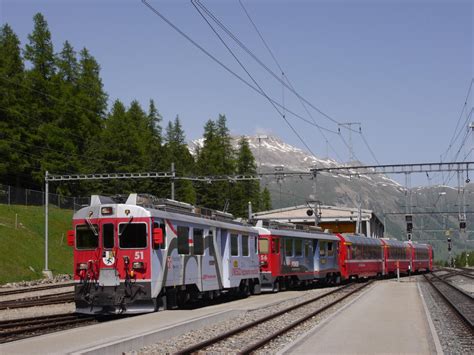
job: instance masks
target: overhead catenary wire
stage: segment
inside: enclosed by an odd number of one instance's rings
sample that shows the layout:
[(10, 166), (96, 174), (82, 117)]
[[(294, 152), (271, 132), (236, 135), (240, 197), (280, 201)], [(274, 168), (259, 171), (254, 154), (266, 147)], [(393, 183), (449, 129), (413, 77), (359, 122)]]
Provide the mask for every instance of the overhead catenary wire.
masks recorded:
[[(142, 3), (151, 10), (154, 14), (162, 19), (168, 25), (202, 52), (219, 65), (229, 73), (254, 91), (258, 93), (259, 95), (264, 96), (256, 87), (246, 80), (243, 77), (236, 73), (203, 47), (194, 40), (175, 25), (155, 8), (145, 0), (142, 0)], [(327, 132), (335, 134), (339, 134), (336, 131), (320, 125), (317, 125), (292, 111), (286, 107), (285, 108), (287, 113), (291, 114), (293, 116), (298, 118)], [(281, 108), (283, 108), (282, 105), (275, 100), (269, 97), (272, 103)]]
[(246, 73), (250, 78), (254, 84), (258, 87), (259, 90), (263, 95), (270, 103), (294, 133), (311, 154), (315, 156), (310, 147), (287, 119), (284, 113), (279, 110), (278, 108), (268, 96), (263, 89), (258, 83), (245, 66), (238, 58), (232, 50), (223, 39), (208, 20), (196, 4), (196, 1), (191, 0), (192, 4), (221, 42), (226, 48), (239, 65)]
[[(293, 92), (308, 115), (312, 120), (316, 124), (314, 117), (308, 109), (306, 104), (302, 97), (296, 91), (290, 80), (285, 72), (271, 49), (263, 37), (260, 31), (247, 10), (241, 0), (238, 0), (241, 6), (247, 17), (263, 43), (265, 47), (270, 54), (281, 73), (283, 78), (287, 81), (291, 92)], [(332, 145), (322, 130), (319, 126), (316, 127), (329, 146), (333, 151), (341, 163), (342, 159)], [(257, 62), (262, 63), (251, 51), (251, 54), (249, 53)], [(267, 67), (263, 63), (262, 64), (266, 69)], [(242, 42), (237, 40), (238, 44)], [(234, 36), (230, 34), (232, 39)], [(338, 123), (334, 119), (333, 122)]]
[[(470, 82), (470, 84), (468, 88), (465, 100), (458, 119), (452, 136), (448, 145), (448, 147), (444, 153), (441, 155), (445, 155), (445, 159), (446, 158), (449, 151), (452, 147), (455, 142), (455, 137), (460, 136), (457, 132), (458, 128), (459, 128), (459, 124), (466, 109), (471, 92), (473, 84), (474, 84), (474, 78), (472, 78)], [(459, 131), (462, 132), (462, 129)]]
[[(246, 52), (260, 65), (271, 75), (278, 81), (299, 98), (305, 102), (311, 107), (318, 112), (324, 117), (336, 124), (339, 122), (331, 117), (299, 94), (294, 88), (289, 85), (274, 72), (262, 61), (246, 46), (204, 5), (198, 0), (191, 0), (192, 3), (197, 5), (211, 17), (218, 26), (225, 32)], [(253, 25), (260, 37), (263, 38), (253, 22), (249, 16), (249, 15), (242, 3), (240, 3)], [(284, 72), (279, 64), (277, 64), (279, 68), (281, 73), (285, 73)], [(275, 56), (271, 53), (274, 60), (278, 63)], [(268, 50), (268, 46), (266, 45), (266, 46)]]

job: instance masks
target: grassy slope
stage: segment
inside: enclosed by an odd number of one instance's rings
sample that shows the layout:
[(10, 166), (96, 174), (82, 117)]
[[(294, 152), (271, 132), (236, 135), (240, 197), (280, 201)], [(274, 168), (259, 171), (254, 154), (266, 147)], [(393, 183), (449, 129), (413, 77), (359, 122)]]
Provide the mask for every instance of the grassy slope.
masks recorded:
[[(41, 278), (44, 267), (44, 208), (35, 206), (0, 205), (0, 284), (13, 281), (28, 280)], [(72, 272), (72, 263), (73, 249), (67, 245), (67, 240), (66, 236), (67, 230), (71, 228), (73, 211), (50, 207), (49, 220), (49, 268), (55, 274)], [(15, 217), (18, 213), (18, 228), (15, 230)]]

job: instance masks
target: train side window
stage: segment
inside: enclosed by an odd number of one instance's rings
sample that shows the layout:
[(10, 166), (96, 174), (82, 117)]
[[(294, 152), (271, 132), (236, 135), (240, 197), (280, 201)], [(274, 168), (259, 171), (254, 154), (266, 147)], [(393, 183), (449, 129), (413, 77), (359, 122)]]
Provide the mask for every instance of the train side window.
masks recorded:
[(352, 245), (351, 248), (352, 255), (352, 259), (357, 259), (359, 258), (358, 251), (358, 247), (356, 245)]
[(311, 256), (310, 255), (310, 243), (309, 241), (305, 241), (304, 246), (304, 255), (307, 257)]
[(155, 249), (166, 249), (166, 225), (163, 223), (154, 222), (153, 224), (153, 228), (159, 228), (162, 230), (163, 238), (163, 243), (156, 245)]
[(269, 252), (269, 240), (266, 238), (259, 238), (258, 243), (259, 241), (259, 253), (262, 254), (268, 254)]
[(189, 253), (189, 227), (182, 226), (178, 226), (177, 228), (178, 240), (178, 253), (188, 255)]
[(99, 246), (98, 236), (93, 232), (98, 230), (98, 225), (92, 225), (93, 229), (87, 225), (76, 225), (76, 249), (88, 250), (95, 249)]
[(301, 256), (303, 255), (302, 240), (300, 239), (295, 239), (295, 243), (294, 241), (295, 247), (295, 256)]
[(198, 229), (194, 228), (193, 231), (193, 238), (194, 250), (193, 250), (195, 255), (203, 255), (204, 253), (204, 248), (203, 231), (202, 229)]
[(232, 234), (230, 235), (231, 243), (231, 256), (237, 256), (239, 255), (238, 250), (238, 235), (236, 234)]
[(242, 256), (249, 256), (249, 239), (248, 235), (242, 235)]
[(115, 225), (107, 223), (109, 224), (103, 224), (102, 227), (102, 243), (104, 248), (107, 249), (113, 249), (114, 247), (114, 226)]
[(280, 246), (279, 245), (280, 240), (276, 238), (275, 237), (272, 241), (272, 253), (275, 254), (279, 253)]
[(207, 236), (209, 248), (209, 256), (214, 256), (214, 242), (212, 229), (211, 231), (210, 229)]
[(328, 256), (332, 256), (334, 255), (333, 242), (327, 242), (327, 247), (328, 251), (327, 254)]
[(324, 241), (320, 241), (319, 244), (320, 249), (319, 251), (319, 255), (322, 256), (326, 256), (326, 242)]
[(289, 238), (286, 238), (285, 241), (285, 255), (288, 256), (293, 256), (293, 240)]

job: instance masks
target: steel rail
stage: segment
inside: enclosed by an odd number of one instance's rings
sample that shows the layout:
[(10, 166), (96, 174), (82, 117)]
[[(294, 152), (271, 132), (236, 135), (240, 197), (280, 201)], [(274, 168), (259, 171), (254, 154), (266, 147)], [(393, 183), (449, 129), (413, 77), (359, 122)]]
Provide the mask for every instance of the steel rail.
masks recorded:
[[(284, 309), (241, 326), (230, 330), (219, 335), (213, 338), (209, 339), (188, 347), (175, 353), (176, 354), (192, 354), (232, 336), (251, 328), (261, 324), (262, 323), (271, 320), (288, 312), (302, 307), (308, 304), (312, 303), (329, 296), (333, 294), (344, 290), (349, 287), (355, 285), (352, 283), (347, 285), (346, 285), (308, 300)], [(370, 282), (363, 286), (363, 287), (367, 286)], [(355, 290), (357, 291), (361, 289), (362, 287)]]
[(74, 292), (68, 292), (66, 293), (57, 295), (39, 296), (35, 299), (36, 298), (31, 298), (19, 299), (10, 301), (6, 301), (0, 302), (0, 310), (8, 309), (21, 308), (54, 304), (69, 302), (74, 302)]
[(0, 291), (0, 297), (8, 295), (24, 293), (40, 291), (58, 288), (69, 287), (73, 286), (76, 284), (74, 283), (66, 283), (64, 284), (58, 284), (43, 286), (37, 287), (33, 287), (18, 289), (4, 291)]
[[(467, 297), (473, 300), (474, 300), (474, 297), (469, 293), (455, 286), (449, 282), (447, 282), (444, 278), (439, 276), (435, 274), (432, 274), (433, 278), (434, 278), (440, 281), (446, 285), (459, 292), (463, 294)], [(455, 276), (457, 276), (456, 275), (452, 275)], [(456, 274), (458, 275), (460, 274)]]
[[(425, 273), (424, 275), (423, 275), (425, 279), (436, 291), (446, 303), (458, 316), (470, 329), (472, 331), (474, 331), (474, 325), (473, 321), (466, 316), (459, 308), (456, 304), (449, 299), (435, 284)], [(441, 279), (444, 284), (450, 284), (446, 282), (445, 282)], [(456, 288), (453, 288), (458, 291), (460, 291)]]
[(351, 291), (340, 298), (326, 305), (321, 307), (316, 310), (297, 320), (288, 325), (282, 329), (271, 334), (260, 340), (256, 343), (250, 345), (246, 348), (239, 352), (239, 354), (249, 354), (283, 334), (296, 327), (302, 323), (315, 316), (330, 308), (339, 303), (348, 297), (370, 285), (374, 281), (371, 280), (356, 289)]
[[(0, 330), (0, 343), (10, 342), (11, 341), (44, 334), (44, 331), (39, 334), (36, 332), (50, 329), (83, 323), (89, 323), (94, 321), (96, 317), (83, 317), (70, 313), (60, 315), (53, 318), (49, 316), (43, 317), (38, 317), (36, 321), (29, 320), (22, 323), (20, 319), (11, 320), (11, 324), (7, 325), (4, 324)], [(4, 329), (11, 329), (5, 331)]]

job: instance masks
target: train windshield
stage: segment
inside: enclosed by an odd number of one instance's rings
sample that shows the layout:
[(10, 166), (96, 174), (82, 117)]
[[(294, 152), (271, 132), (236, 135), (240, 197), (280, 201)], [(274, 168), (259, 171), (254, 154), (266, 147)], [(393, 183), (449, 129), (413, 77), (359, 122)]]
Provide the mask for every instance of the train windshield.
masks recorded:
[(259, 239), (259, 253), (262, 254), (268, 254), (269, 252), (269, 242), (267, 238), (263, 238)]
[(86, 250), (96, 249), (98, 246), (98, 235), (94, 231), (98, 231), (98, 226), (95, 224), (90, 226), (85, 224), (83, 225), (76, 225), (76, 248)]
[(119, 225), (119, 244), (120, 248), (126, 249), (145, 248), (147, 245), (147, 225), (144, 223), (123, 223)]

